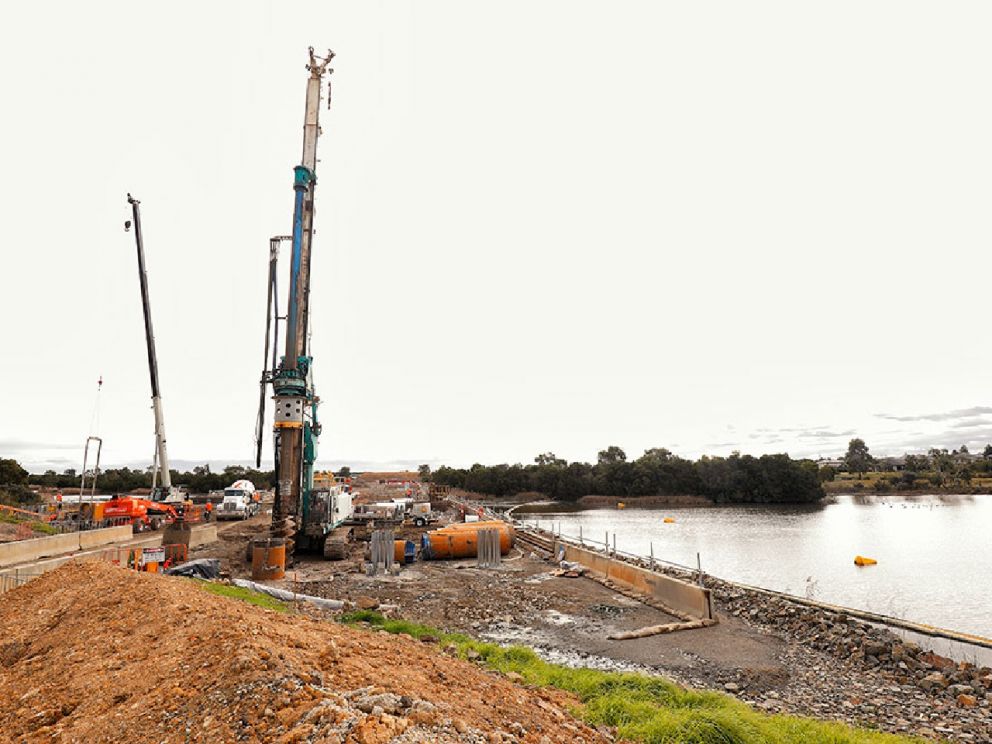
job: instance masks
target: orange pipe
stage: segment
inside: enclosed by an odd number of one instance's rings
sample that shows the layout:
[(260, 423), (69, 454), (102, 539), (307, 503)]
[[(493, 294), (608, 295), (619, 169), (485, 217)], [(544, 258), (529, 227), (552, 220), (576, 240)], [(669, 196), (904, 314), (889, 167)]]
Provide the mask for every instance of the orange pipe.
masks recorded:
[(455, 522), (439, 529), (438, 531), (443, 531), (462, 530), (467, 529), (471, 530), (496, 528), (499, 529), (512, 529), (512, 526), (505, 522), (498, 520), (492, 520), (490, 521), (464, 522)]
[(489, 521), (485, 522), (463, 523), (454, 523), (435, 531), (444, 534), (463, 532), (475, 533), (481, 529), (497, 529), (501, 535), (501, 540), (508, 540), (509, 546), (513, 544), (515, 536), (514, 528), (507, 523), (500, 521)]
[[(427, 533), (426, 538), (430, 544), (430, 557), (434, 559), (469, 558), (477, 556), (478, 552), (478, 530), (460, 529), (450, 529), (446, 528)], [(508, 554), (513, 543), (513, 536), (509, 527), (504, 524), (504, 528), (499, 530), (500, 536), (500, 548), (502, 556)], [(483, 528), (494, 529), (492, 526)]]

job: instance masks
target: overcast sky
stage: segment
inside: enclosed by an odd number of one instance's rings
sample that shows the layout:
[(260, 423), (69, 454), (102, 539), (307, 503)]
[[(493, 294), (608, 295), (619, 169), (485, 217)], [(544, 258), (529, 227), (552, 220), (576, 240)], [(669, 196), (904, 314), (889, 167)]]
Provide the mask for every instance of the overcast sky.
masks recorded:
[[(300, 157), (307, 45), (336, 50), (332, 111), (323, 110), (312, 287), (312, 347), (324, 426), (320, 455), (325, 464), (528, 462), (540, 451), (586, 460), (611, 443), (634, 455), (660, 445), (684, 455), (773, 452), (833, 456), (857, 433), (878, 453), (992, 441), (987, 318), (992, 190), (992, 99), (989, 95), (991, 8), (987, 3), (841, 2), (569, 2), (207, 3), (23, 3), (7, 9), (0, 30), (3, 263), (0, 297), (0, 456), (14, 456), (33, 469), (79, 467), (87, 434), (103, 436), (105, 464), (151, 462), (153, 431), (133, 236), (123, 231), (128, 190), (140, 198), (170, 454), (180, 463), (250, 459), (263, 342), (268, 236), (291, 231), (292, 169)], [(93, 417), (99, 376), (104, 379), (98, 426)]]

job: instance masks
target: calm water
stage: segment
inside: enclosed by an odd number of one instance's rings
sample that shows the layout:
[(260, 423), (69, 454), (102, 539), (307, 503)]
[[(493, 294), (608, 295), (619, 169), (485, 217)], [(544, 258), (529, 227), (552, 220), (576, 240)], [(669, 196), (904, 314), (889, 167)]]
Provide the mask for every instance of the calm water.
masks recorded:
[[(607, 529), (620, 550), (647, 556), (652, 542), (656, 558), (694, 566), (699, 551), (704, 571), (718, 577), (992, 638), (992, 496), (944, 496), (888, 497), (839, 496), (835, 503), (816, 507), (667, 507), (647, 509), (598, 509), (564, 513), (516, 514), (517, 518), (540, 522), (546, 528), (560, 523), (563, 534), (578, 535), (581, 524), (584, 537), (602, 541)], [(878, 559), (878, 566), (859, 568), (852, 564), (858, 554)], [(677, 519), (675, 524), (663, 524), (666, 515)]]

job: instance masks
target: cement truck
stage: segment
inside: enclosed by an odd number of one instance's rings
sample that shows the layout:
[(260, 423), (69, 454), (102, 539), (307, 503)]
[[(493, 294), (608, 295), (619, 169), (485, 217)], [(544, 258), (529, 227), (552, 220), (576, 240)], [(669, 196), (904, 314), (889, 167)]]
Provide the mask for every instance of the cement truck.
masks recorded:
[(224, 490), (223, 500), (215, 510), (216, 520), (237, 519), (247, 519), (256, 515), (259, 511), (259, 495), (253, 483), (247, 480), (238, 480)]

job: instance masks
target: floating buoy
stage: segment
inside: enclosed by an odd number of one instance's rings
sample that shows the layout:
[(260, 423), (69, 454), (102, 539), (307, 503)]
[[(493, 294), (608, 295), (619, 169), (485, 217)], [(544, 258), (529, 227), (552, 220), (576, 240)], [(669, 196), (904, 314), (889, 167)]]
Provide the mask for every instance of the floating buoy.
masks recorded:
[(618, 502), (617, 505), (617, 509), (621, 509), (619, 510), (625, 509), (625, 502)]
[(859, 555), (854, 558), (854, 564), (858, 566), (868, 566), (877, 564), (877, 560)]
[(675, 523), (675, 519), (671, 517), (665, 517), (663, 521), (664, 523), (668, 524)]

